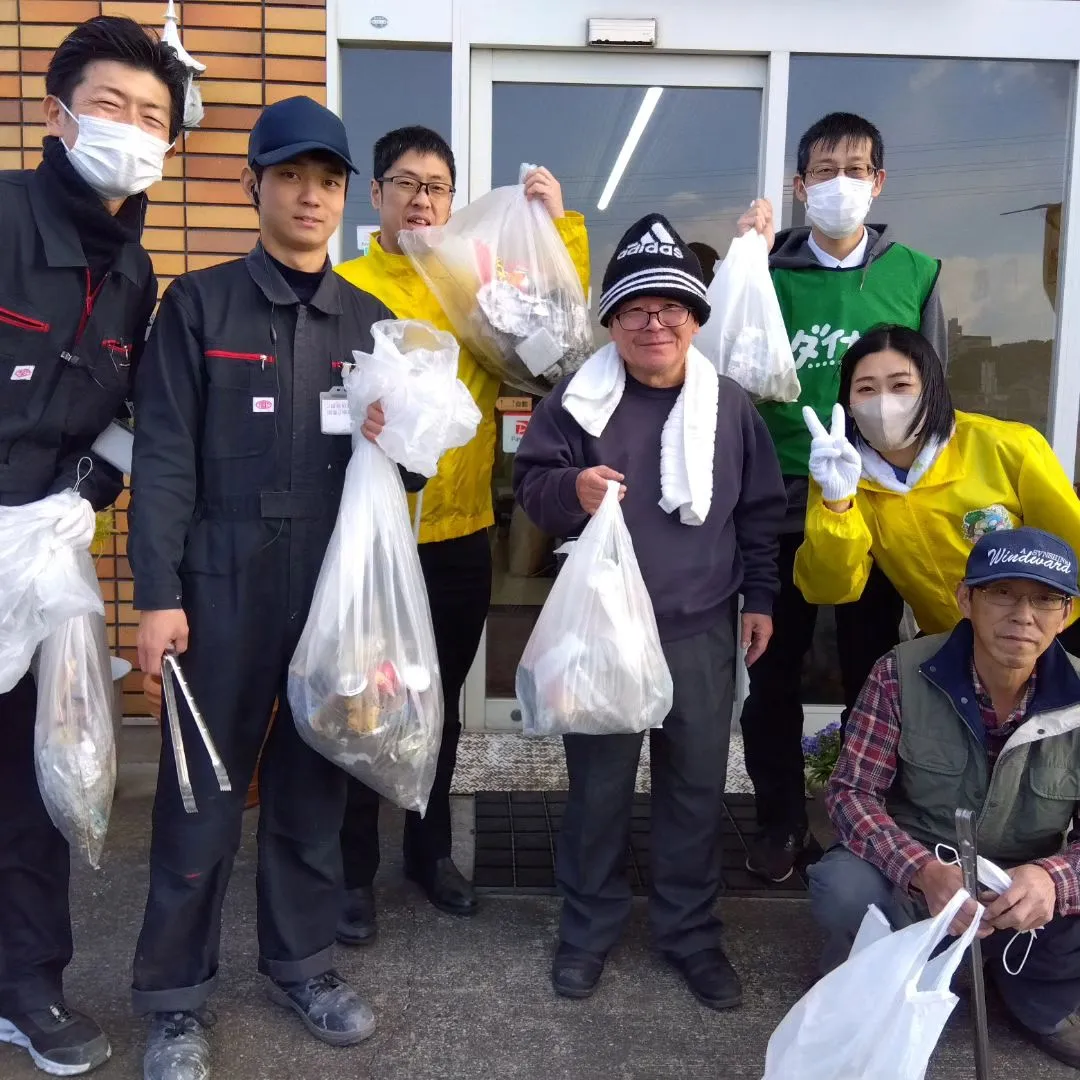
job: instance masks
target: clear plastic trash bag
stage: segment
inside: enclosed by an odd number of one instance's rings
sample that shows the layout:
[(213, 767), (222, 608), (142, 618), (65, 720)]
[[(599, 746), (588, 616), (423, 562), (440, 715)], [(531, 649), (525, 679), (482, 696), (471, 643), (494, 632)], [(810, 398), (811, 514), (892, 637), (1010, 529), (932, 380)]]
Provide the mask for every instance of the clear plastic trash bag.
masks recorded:
[(35, 651), (44, 638), (71, 618), (91, 612), (104, 615), (104, 608), (94, 574), (87, 579), (81, 570), (83, 552), (56, 537), (56, 524), (82, 502), (81, 496), (70, 490), (21, 506), (0, 508), (0, 692), (10, 691), (29, 670)]
[[(379, 443), (396, 447), (407, 469), (417, 465), (412, 439), (426, 439), (419, 452), (440, 456), (447, 438), (463, 443), (473, 436), (480, 415), (472, 402), (471, 427), (460, 391), (420, 402), (418, 395), (399, 394), (402, 385), (419, 392), (421, 380), (414, 379), (413, 363), (442, 367), (458, 352), (449, 335), (439, 335), (431, 328), (408, 323), (395, 327), (380, 322), (375, 329), (377, 360), (362, 353), (343, 379), (353, 420), (353, 453), (347, 469), (337, 521), (322, 566), (309, 616), (289, 669), (288, 696), (297, 729), (308, 744), (373, 789), (404, 808), (424, 813), (436, 767), (443, 725), (442, 691), (428, 599), (399, 470), (387, 452), (359, 434), (369, 403), (382, 399), (387, 423)], [(392, 348), (399, 352), (398, 381), (393, 380)], [(458, 401), (457, 415), (437, 418), (434, 413), (452, 414), (451, 401)]]
[[(43, 640), (36, 667), (37, 703), (35, 734), (35, 764), (40, 793), (52, 822), (68, 842), (73, 852), (96, 869), (100, 865), (116, 784), (116, 760), (114, 724), (114, 690), (103, 615), (94, 610), (67, 620)], [(76, 562), (83, 586), (100, 595), (92, 558), (88, 551), (77, 552)]]
[(949, 985), (981, 923), (982, 907), (965, 932), (931, 960), (931, 955), (948, 937), (948, 927), (969, 896), (960, 889), (938, 915), (894, 932), (884, 915), (874, 905), (868, 908), (848, 959), (813, 986), (788, 1013), (769, 1039), (763, 1080), (922, 1080), (943, 1029), (958, 1000)]
[(398, 241), (438, 300), (460, 340), (489, 372), (522, 391), (543, 395), (562, 377), (577, 370), (595, 349), (586, 297), (576, 270), (563, 242), (543, 204), (525, 198), (524, 179), (533, 166), (522, 164), (520, 184), (495, 189), (454, 214), (446, 225), (400, 232)]
[(522, 707), (523, 734), (535, 736), (633, 733), (660, 726), (673, 705), (672, 679), (661, 647), (652, 603), (644, 584), (618, 500), (618, 483), (610, 482), (604, 500), (577, 541), (573, 543), (526, 646), (516, 674), (516, 695)]
[(801, 391), (792, 350), (769, 270), (766, 240), (761, 234), (752, 230), (733, 240), (708, 289), (707, 296), (711, 309), (710, 319), (697, 333), (693, 343), (714, 363), (720, 373), (734, 380), (756, 399), (783, 402), (796, 402)]
[(439, 458), (445, 450), (467, 444), (472, 439), (483, 416), (465, 385), (457, 378), (459, 345), (452, 334), (439, 331), (426, 322), (415, 320), (385, 320), (372, 326), (373, 353), (353, 352), (354, 361), (363, 374), (364, 392), (353, 394), (349, 409), (360, 409), (360, 416), (354, 415), (354, 430), (363, 422), (363, 413), (370, 402), (381, 399), (388, 421), (377, 442), (389, 457), (407, 470), (430, 478), (436, 474)]

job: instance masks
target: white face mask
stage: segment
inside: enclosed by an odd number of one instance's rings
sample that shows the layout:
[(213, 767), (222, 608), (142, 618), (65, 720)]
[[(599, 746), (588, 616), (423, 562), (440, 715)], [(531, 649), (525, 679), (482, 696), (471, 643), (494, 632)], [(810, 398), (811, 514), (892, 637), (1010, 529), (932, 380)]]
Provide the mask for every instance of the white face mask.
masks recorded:
[(851, 406), (851, 413), (863, 437), (878, 452), (887, 452), (907, 448), (917, 440), (921, 431), (921, 427), (911, 434), (908, 434), (914, 416), (920, 406), (921, 396), (889, 393), (881, 393), (868, 400)]
[(858, 230), (867, 217), (872, 200), (874, 182), (870, 180), (856, 180), (839, 174), (835, 179), (806, 187), (807, 203), (806, 215), (809, 221), (828, 237), (838, 239), (850, 236)]
[(71, 164), (80, 177), (102, 198), (108, 200), (122, 199), (144, 191), (161, 178), (165, 156), (172, 145), (149, 134), (136, 126), (87, 115), (76, 116), (60, 101), (61, 106), (78, 125), (78, 134), (74, 146), (66, 149)]

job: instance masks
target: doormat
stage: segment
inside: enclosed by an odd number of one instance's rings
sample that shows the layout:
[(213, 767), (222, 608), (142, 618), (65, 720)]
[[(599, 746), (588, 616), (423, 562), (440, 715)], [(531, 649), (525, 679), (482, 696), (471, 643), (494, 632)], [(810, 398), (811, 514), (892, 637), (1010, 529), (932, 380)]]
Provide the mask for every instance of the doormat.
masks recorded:
[[(487, 893), (555, 893), (554, 864), (555, 845), (567, 798), (565, 791), (513, 791), (509, 792), (478, 792), (475, 796), (475, 857), (473, 880), (477, 889)], [(812, 836), (790, 879), (774, 886), (756, 877), (746, 869), (747, 843), (753, 839), (756, 829), (753, 795), (726, 794), (722, 827), (722, 868), (725, 896), (788, 898), (807, 898), (806, 868), (823, 855), (820, 847)], [(647, 895), (649, 887), (650, 796), (645, 792), (634, 796), (630, 841), (625, 869), (635, 895)]]

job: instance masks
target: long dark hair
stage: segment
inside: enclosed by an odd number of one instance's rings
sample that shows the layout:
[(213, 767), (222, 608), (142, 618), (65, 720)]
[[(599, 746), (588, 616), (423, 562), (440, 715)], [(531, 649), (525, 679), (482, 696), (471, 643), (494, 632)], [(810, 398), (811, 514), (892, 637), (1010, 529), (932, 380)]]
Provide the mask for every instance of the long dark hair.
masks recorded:
[[(839, 401), (848, 410), (855, 368), (864, 357), (887, 350), (892, 350), (908, 358), (919, 372), (922, 385), (919, 407), (906, 434), (910, 435), (918, 429), (920, 447), (935, 438), (943, 442), (951, 436), (955, 418), (955, 412), (947, 382), (944, 367), (932, 344), (919, 332), (900, 325), (880, 325), (873, 328), (846, 352), (841, 363)], [(849, 425), (866, 441), (850, 416)]]

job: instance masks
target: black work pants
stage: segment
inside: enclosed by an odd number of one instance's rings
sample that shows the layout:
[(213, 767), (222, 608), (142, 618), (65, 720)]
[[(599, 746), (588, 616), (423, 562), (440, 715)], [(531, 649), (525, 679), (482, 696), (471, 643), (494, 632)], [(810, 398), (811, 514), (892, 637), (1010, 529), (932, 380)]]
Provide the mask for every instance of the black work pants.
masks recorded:
[[(655, 947), (669, 955), (683, 957), (718, 946), (721, 925), (713, 910), (721, 885), (721, 825), (734, 689), (735, 631), (733, 614), (705, 633), (663, 644), (674, 687), (673, 706), (661, 728), (650, 731), (651, 807), (649, 922)], [(624, 872), (629, 842), (635, 781), (644, 733), (620, 735), (565, 735), (564, 742), (569, 780), (568, 800), (557, 844), (556, 877), (563, 902), (559, 937), (568, 944), (605, 955), (616, 942), (631, 909), (632, 893)]]
[(9, 692), (0, 696), (0, 735), (3, 751), (0, 755), (0, 1017), (36, 1010), (63, 998), (63, 973), (73, 954), (69, 907), (69, 847), (53, 824), (40, 797), (34, 762), (34, 735), (37, 695), (33, 677), (29, 673)]
[[(476, 654), (491, 600), (491, 550), (486, 529), (461, 538), (421, 544), (418, 550), (430, 604), (444, 699), (444, 725), (436, 772), (425, 815), (408, 811), (404, 833), (404, 852), (407, 863), (421, 868), (451, 854), (450, 792), (461, 728), (459, 697)], [(349, 777), (347, 807), (340, 834), (346, 889), (372, 885), (379, 863), (379, 795), (354, 778)]]
[[(136, 1012), (189, 1010), (201, 1007), (212, 990), (218, 966), (223, 901), (240, 839), (246, 794), (264, 741), (261, 763), (257, 883), (259, 971), (279, 981), (301, 981), (329, 970), (341, 895), (341, 863), (337, 836), (345, 801), (345, 773), (305, 744), (296, 731), (287, 698), (287, 668), (306, 619), (325, 546), (326, 530), (315, 523), (294, 520), (292, 527), (238, 570), (227, 574), (187, 573), (182, 579), (191, 642), (181, 661), (185, 676), (229, 773), (232, 791), (221, 794), (201, 741), (179, 693), (184, 738), (198, 813), (186, 814), (179, 791), (168, 726), (163, 724), (163, 744), (153, 817), (149, 896), (134, 963), (133, 1002)], [(266, 737), (276, 699), (279, 711)]]
[[(746, 767), (755, 789), (758, 824), (764, 828), (800, 832), (807, 828), (802, 740), (803, 730), (802, 668), (813, 639), (818, 608), (808, 603), (794, 583), (794, 558), (803, 538), (803, 533), (781, 533), (778, 560), (781, 588), (773, 608), (773, 636), (765, 653), (749, 668), (750, 690), (741, 715)], [(845, 702), (845, 720), (875, 662), (897, 644), (904, 603), (895, 589), (875, 564), (859, 601), (835, 606), (838, 651)]]

